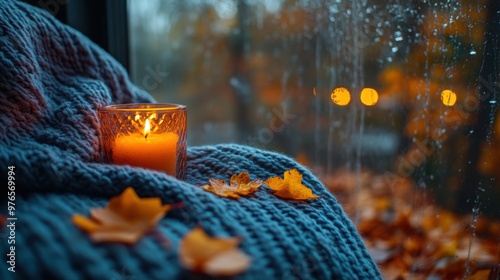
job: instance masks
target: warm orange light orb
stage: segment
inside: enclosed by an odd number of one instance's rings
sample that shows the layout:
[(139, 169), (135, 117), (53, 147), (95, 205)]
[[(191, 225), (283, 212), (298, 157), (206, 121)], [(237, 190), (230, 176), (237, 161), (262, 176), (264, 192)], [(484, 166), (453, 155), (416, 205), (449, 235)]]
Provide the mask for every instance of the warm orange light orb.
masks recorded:
[(349, 91), (345, 88), (343, 87), (339, 87), (339, 88), (334, 89), (331, 95), (332, 102), (340, 106), (344, 106), (350, 103), (351, 97)]
[(379, 98), (376, 90), (372, 88), (364, 88), (361, 92), (360, 99), (363, 104), (367, 106), (371, 106), (375, 105), (378, 101)]
[(449, 90), (443, 90), (441, 94), (441, 99), (442, 103), (446, 106), (452, 106), (456, 103), (457, 99), (457, 97), (455, 93), (453, 91)]

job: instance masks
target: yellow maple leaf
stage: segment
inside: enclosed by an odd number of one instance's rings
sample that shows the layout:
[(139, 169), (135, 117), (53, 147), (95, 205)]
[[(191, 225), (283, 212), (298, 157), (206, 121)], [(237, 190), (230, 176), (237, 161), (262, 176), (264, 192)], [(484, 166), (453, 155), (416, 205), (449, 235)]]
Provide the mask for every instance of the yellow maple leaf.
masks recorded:
[(250, 181), (250, 175), (246, 172), (242, 172), (239, 174), (235, 174), (231, 176), (229, 184), (224, 180), (212, 179), (209, 180), (210, 185), (203, 186), (203, 189), (210, 192), (222, 197), (226, 197), (238, 199), (242, 195), (244, 196), (252, 194), (262, 185), (263, 181), (258, 179), (259, 180)]
[(207, 274), (213, 276), (233, 276), (246, 270), (251, 263), (251, 259), (236, 247), (241, 241), (239, 237), (223, 238), (217, 238), (207, 235), (201, 227), (198, 226), (186, 234), (180, 242), (179, 255), (180, 262), (186, 269)]
[(128, 187), (121, 194), (110, 199), (108, 205), (103, 208), (91, 208), (90, 213), (90, 219), (80, 214), (73, 215), (72, 220), (75, 225), (90, 235), (91, 239), (95, 242), (119, 242), (129, 244), (133, 244), (144, 235), (154, 228), (158, 222), (166, 213), (170, 209), (170, 205), (163, 205), (161, 199), (156, 197), (148, 198), (139, 198), (133, 188)]
[(322, 196), (317, 196), (313, 194), (312, 190), (306, 186), (302, 185), (302, 175), (296, 169), (292, 169), (284, 172), (284, 180), (280, 177), (273, 177), (266, 180), (265, 184), (269, 186), (274, 192), (273, 194), (277, 196), (285, 199), (298, 200), (304, 200), (320, 198)]

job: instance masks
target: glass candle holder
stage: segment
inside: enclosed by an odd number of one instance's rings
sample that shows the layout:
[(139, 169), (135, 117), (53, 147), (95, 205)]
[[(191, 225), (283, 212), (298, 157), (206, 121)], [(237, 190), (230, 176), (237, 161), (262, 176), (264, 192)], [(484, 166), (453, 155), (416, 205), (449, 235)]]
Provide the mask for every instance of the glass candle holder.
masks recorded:
[(101, 108), (98, 112), (101, 126), (101, 152), (105, 162), (140, 167), (163, 172), (180, 179), (184, 179), (186, 171), (187, 127), (187, 115), (186, 106), (174, 104), (163, 104), (154, 103), (150, 104), (130, 104), (112, 105)]

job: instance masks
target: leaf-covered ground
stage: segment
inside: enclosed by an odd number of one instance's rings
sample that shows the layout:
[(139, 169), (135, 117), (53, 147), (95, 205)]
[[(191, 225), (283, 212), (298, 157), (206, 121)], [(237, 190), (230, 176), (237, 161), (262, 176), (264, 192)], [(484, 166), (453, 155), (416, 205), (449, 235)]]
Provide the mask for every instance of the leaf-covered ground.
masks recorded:
[(372, 256), (379, 266), (385, 279), (493, 279), (500, 279), (500, 221), (483, 215), (472, 215), (461, 216), (436, 206), (430, 193), (416, 187), (409, 179), (378, 175), (366, 171), (356, 174), (350, 171), (341, 170), (323, 179), (325, 184), (337, 198), (356, 225)]

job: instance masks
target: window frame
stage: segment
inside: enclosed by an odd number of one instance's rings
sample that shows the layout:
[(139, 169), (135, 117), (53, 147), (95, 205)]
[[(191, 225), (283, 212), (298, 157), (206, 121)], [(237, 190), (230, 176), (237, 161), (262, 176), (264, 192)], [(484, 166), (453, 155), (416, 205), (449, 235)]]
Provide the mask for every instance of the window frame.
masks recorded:
[(100, 0), (22, 0), (25, 2), (43, 9), (54, 15), (57, 19), (81, 32), (111, 55), (122, 64), (130, 74), (130, 70), (128, 24), (127, 1), (119, 0), (108, 0), (104, 1)]

